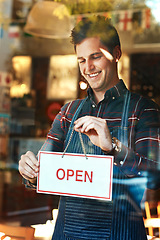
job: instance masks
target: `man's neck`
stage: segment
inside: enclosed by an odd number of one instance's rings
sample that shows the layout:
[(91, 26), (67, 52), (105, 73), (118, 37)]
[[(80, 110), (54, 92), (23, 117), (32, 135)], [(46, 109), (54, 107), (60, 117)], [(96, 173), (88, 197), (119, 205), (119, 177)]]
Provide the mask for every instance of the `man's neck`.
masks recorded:
[(94, 100), (96, 104), (97, 104), (104, 99), (104, 96), (107, 90), (111, 89), (113, 87), (119, 82), (119, 78), (118, 77), (117, 81), (115, 81), (112, 85), (112, 86), (107, 89), (106, 89), (103, 91), (97, 91), (93, 90), (94, 96)]
[(97, 104), (104, 99), (104, 97), (105, 91), (104, 93), (100, 92), (94, 92), (93, 90), (94, 94), (94, 100), (96, 104)]

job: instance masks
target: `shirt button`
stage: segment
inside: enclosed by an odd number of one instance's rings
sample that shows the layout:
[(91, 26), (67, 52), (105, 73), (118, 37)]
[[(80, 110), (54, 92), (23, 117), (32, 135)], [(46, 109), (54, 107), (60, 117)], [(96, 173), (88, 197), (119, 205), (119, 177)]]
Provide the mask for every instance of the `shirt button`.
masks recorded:
[(96, 107), (93, 103), (92, 106), (94, 109)]
[(120, 165), (124, 164), (123, 163), (123, 161), (120, 161)]
[(114, 100), (115, 98), (113, 95), (112, 99)]

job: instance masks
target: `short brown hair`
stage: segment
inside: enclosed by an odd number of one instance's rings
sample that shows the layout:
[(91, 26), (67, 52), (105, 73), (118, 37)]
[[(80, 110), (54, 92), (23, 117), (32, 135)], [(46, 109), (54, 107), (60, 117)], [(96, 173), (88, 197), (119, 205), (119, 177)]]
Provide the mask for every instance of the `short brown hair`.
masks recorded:
[(119, 36), (116, 29), (115, 28), (111, 23), (109, 19), (108, 19), (103, 16), (97, 15), (99, 16), (93, 16), (85, 18), (82, 19), (73, 29), (71, 33), (71, 41), (74, 45), (75, 51), (76, 49), (76, 45), (81, 43), (85, 38), (95, 37), (99, 37), (102, 44), (107, 47), (110, 53), (112, 54), (113, 52), (114, 47), (118, 45), (120, 48), (121, 46)]

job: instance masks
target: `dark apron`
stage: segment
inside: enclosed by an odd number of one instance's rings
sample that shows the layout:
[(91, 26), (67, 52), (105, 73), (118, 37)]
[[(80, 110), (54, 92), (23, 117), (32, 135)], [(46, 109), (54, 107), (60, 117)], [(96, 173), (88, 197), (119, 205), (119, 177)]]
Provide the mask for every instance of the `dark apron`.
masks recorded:
[[(124, 183), (126, 178), (122, 171), (118, 167), (114, 166), (113, 175), (114, 180), (113, 189), (113, 201), (102, 201), (98, 200), (81, 198), (73, 197), (61, 197), (60, 204), (61, 209), (59, 209), (61, 216), (61, 221), (60, 220), (56, 223), (61, 225), (58, 232), (53, 235), (53, 240), (98, 240), (96, 239), (105, 240), (145, 240), (146, 238), (145, 232), (140, 229), (140, 232), (142, 232), (142, 238), (137, 238), (137, 233), (134, 236), (134, 232), (138, 232), (139, 220), (142, 226), (143, 220), (138, 218), (138, 224), (134, 225), (135, 219), (140, 217), (135, 216), (136, 212), (129, 200), (128, 189)], [(128, 112), (130, 100), (130, 93), (127, 89), (124, 99), (123, 109), (122, 113), (121, 126), (118, 128), (111, 130), (111, 135), (118, 138), (125, 146), (128, 146)], [(81, 142), (79, 138), (79, 134), (74, 131), (71, 141), (68, 147), (67, 152), (76, 153), (83, 153)], [(103, 155), (104, 154), (100, 148), (92, 144), (89, 138), (84, 134), (82, 134), (83, 142), (87, 154)], [(73, 133), (74, 122), (77, 118), (87, 99), (86, 97), (81, 103), (79, 107), (75, 113), (73, 118), (66, 138), (65, 147), (70, 139), (72, 131)], [(133, 215), (133, 219), (129, 219), (131, 215)], [(58, 231), (58, 225), (56, 230), (54, 231)], [(62, 218), (62, 211), (64, 216)]]

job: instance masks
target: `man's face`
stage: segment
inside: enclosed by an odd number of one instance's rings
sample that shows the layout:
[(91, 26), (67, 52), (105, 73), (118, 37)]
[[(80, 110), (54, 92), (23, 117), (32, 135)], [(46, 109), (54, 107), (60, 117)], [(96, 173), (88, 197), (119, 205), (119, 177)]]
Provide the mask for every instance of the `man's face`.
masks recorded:
[(102, 45), (98, 37), (94, 37), (92, 38), (88, 38), (84, 39), (81, 43), (76, 45), (76, 49), (77, 57), (78, 60), (81, 73), (87, 81), (95, 93), (97, 92), (101, 92), (104, 94), (105, 92), (116, 84), (115, 79), (115, 77), (117, 82), (117, 74), (116, 61), (114, 57), (109, 53), (107, 48), (103, 45)]

